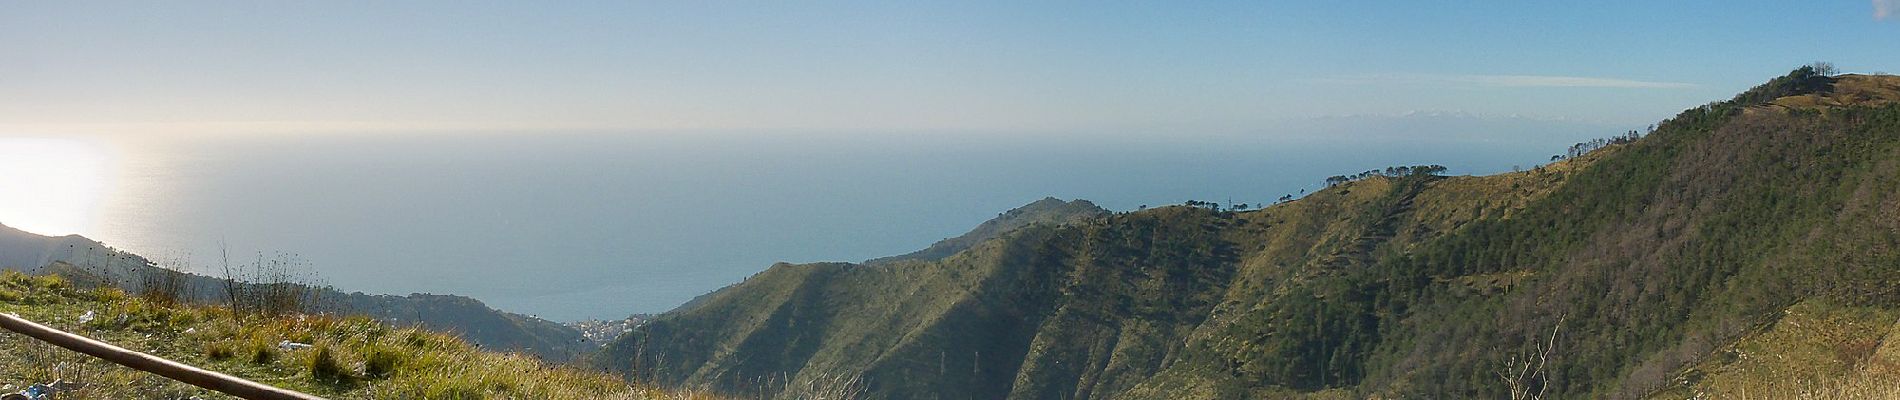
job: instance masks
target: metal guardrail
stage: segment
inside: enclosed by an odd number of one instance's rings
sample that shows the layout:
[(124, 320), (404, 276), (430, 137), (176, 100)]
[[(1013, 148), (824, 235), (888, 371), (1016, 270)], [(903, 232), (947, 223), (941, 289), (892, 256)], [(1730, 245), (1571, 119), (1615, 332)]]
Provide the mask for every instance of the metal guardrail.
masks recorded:
[(85, 354), (127, 367), (151, 373), (192, 385), (246, 399), (257, 400), (324, 400), (320, 397), (275, 387), (220, 373), (203, 369), (120, 347), (35, 323), (11, 313), (2, 313), (0, 317), (0, 327), (15, 332), (70, 350)]

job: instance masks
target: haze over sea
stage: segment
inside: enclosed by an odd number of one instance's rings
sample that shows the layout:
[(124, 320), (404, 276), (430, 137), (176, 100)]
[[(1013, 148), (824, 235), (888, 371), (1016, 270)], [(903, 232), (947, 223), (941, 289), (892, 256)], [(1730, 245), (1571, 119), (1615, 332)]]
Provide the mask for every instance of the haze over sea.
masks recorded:
[(236, 261), (294, 252), (325, 282), (345, 291), (396, 294), (418, 292), (468, 295), (498, 308), (558, 320), (625, 317), (628, 313), (665, 311), (697, 295), (737, 282), (775, 262), (855, 261), (907, 252), (960, 233), (1003, 211), (1046, 196), (1087, 199), (1117, 211), (1197, 200), (1258, 204), (1318, 187), (1323, 177), (1403, 164), (1446, 163), (1454, 174), (1491, 173), (1538, 164), (1571, 143), (1630, 129), (1557, 121), (1419, 114), (1406, 116), (1326, 118), (1283, 123), (1274, 134), (979, 135), (927, 134), (694, 134), (536, 133), (271, 136), (208, 136), (158, 141), (121, 138), (98, 139), (114, 168), (88, 237), (156, 259), (183, 259), (198, 272), (216, 275), (221, 240)]
[(1890, 70), (1900, 57), (1883, 47), (1895, 32), (1892, 0), (1802, 5), (1633, 2), (1618, 5), (1496, 1), (1455, 6), (1422, 2), (1209, 2), (1204, 4), (1008, 2), (572, 2), (553, 7), (531, 2), (244, 3), (50, 2), (12, 4), (0, 20), (0, 154), (0, 223), (43, 234), (82, 234), (156, 259), (186, 258), (198, 272), (212, 272), (222, 241), (236, 260), (282, 252), (300, 254), (323, 280), (347, 292), (468, 294), (501, 309), (563, 320), (663, 311), (779, 262), (850, 261), (910, 252), (1043, 196), (1089, 199), (1116, 211), (1198, 200), (1257, 204), (1318, 187), (1325, 177), (1405, 164), (1444, 164), (1452, 174), (1486, 174), (1542, 163), (1571, 143), (1639, 129), (1682, 109), (1729, 97), (1795, 65), (1828, 59), (1849, 73)]

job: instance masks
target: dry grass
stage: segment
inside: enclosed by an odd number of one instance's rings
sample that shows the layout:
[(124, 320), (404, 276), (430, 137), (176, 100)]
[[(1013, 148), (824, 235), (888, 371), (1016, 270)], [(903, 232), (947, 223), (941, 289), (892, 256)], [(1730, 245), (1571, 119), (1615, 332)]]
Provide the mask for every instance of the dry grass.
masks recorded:
[(1833, 90), (1827, 93), (1820, 93), (1783, 97), (1773, 101), (1772, 105), (1788, 109), (1821, 109), (1839, 107), (1846, 105), (1871, 106), (1900, 102), (1900, 77), (1876, 75), (1844, 75), (1838, 77)]
[[(367, 318), (300, 314), (275, 317), (251, 313), (235, 313), (226, 308), (156, 303), (113, 289), (78, 289), (56, 277), (29, 276), (10, 271), (0, 274), (0, 312), (12, 312), (42, 323), (137, 350), (269, 384), (333, 398), (408, 398), (449, 399), (513, 398), (598, 399), (696, 399), (705, 397), (630, 386), (608, 374), (546, 364), (528, 355), (485, 352), (453, 336), (418, 329), (387, 326)], [(62, 399), (225, 397), (47, 345), (20, 335), (0, 332), (0, 376), (0, 384), (24, 385), (61, 379), (85, 385)], [(311, 348), (293, 349), (278, 346), (283, 341), (311, 344)], [(89, 310), (95, 317), (83, 323), (77, 320)]]
[(1651, 398), (1815, 399), (1900, 399), (1900, 339), (1900, 312), (1880, 308), (1839, 306), (1819, 301), (1806, 301), (1788, 309), (1783, 317), (1770, 328), (1747, 337), (1716, 353), (1678, 377), (1676, 387), (1659, 393)]

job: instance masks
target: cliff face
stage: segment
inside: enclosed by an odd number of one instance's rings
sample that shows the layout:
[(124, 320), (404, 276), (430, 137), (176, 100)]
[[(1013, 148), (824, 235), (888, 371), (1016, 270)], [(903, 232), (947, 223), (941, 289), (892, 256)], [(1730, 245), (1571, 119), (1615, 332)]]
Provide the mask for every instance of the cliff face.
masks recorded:
[[(781, 264), (708, 297), (699, 306), (659, 316), (590, 360), (650, 382), (797, 398), (828, 390), (860, 393), (872, 398), (1252, 398), (1289, 396), (1503, 397), (1511, 390), (1539, 390), (1560, 398), (1630, 398), (1702, 384), (1679, 375), (1736, 343), (1757, 339), (1797, 304), (1839, 304), (1878, 313), (1900, 310), (1900, 106), (1879, 94), (1843, 96), (1833, 88), (1893, 88), (1895, 77), (1824, 77), (1796, 72), (1732, 100), (1682, 112), (1649, 135), (1525, 172), (1481, 177), (1413, 175), (1360, 179), (1262, 210), (1239, 212), (1173, 207), (1100, 216), (1068, 224), (1028, 224), (940, 259), (901, 260), (872, 264)], [(1533, 359), (1544, 367), (1506, 380), (1499, 374)]]

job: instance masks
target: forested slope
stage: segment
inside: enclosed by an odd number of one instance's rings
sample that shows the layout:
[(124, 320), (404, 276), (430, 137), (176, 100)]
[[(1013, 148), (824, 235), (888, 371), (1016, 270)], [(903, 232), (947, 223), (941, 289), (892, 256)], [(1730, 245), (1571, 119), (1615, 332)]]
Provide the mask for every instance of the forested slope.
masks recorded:
[[(1066, 225), (1032, 224), (937, 261), (904, 261), (870, 266), (851, 264), (777, 265), (682, 312), (663, 315), (594, 356), (592, 362), (648, 381), (792, 398), (814, 390), (844, 390), (876, 398), (969, 398), (1508, 397), (1514, 389), (1560, 398), (1637, 398), (1661, 391), (1708, 390), (1699, 380), (1718, 355), (1771, 332), (1796, 304), (1826, 304), (1885, 316), (1900, 305), (1900, 105), (1900, 77), (1827, 76), (1805, 67), (1731, 99), (1685, 111), (1644, 137), (1622, 136), (1593, 151), (1529, 171), (1481, 177), (1445, 177), (1416, 172), (1372, 174), (1263, 210), (1238, 212), (1179, 206), (1110, 215)], [(1865, 352), (1856, 365), (1880, 365), (1889, 352)]]

